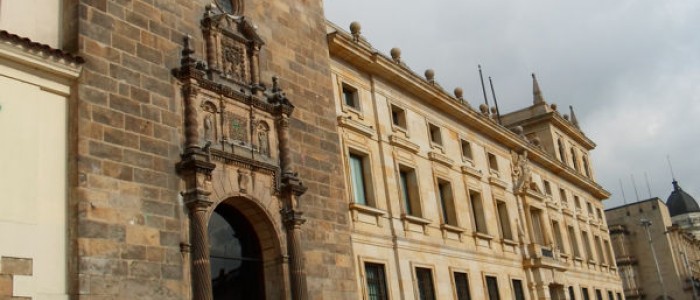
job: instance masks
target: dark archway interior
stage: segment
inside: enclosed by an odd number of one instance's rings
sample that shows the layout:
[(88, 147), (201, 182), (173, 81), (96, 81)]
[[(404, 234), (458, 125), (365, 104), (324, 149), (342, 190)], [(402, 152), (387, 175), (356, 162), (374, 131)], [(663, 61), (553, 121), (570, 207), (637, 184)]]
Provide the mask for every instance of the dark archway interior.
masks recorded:
[(211, 275), (213, 288), (213, 295), (215, 300), (232, 299), (264, 299), (264, 275), (261, 248), (259, 239), (251, 223), (236, 209), (226, 204), (220, 204), (212, 214), (209, 223), (208, 231), (210, 246)]

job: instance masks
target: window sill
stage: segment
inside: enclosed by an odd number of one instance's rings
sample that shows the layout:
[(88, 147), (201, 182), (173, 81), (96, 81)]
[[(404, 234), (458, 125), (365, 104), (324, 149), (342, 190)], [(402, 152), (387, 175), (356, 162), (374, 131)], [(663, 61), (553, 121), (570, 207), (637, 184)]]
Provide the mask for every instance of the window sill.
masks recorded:
[(504, 238), (502, 239), (501, 240), (502, 243), (510, 246), (515, 246), (519, 244), (515, 241), (511, 239)]
[(486, 233), (478, 232), (474, 231), (476, 232), (473, 232), (473, 235), (478, 238), (481, 239), (490, 241), (491, 240), (494, 238), (492, 235)]
[(361, 120), (365, 119), (364, 118), (364, 114), (362, 111), (361, 107), (356, 107), (342, 103), (342, 111), (348, 113), (348, 112), (351, 113), (356, 116)]
[(429, 159), (433, 161), (441, 163), (449, 167), (453, 167), (454, 161), (441, 153), (434, 151), (430, 151), (428, 154)]
[(472, 166), (467, 165), (463, 165), (461, 168), (461, 172), (464, 174), (470, 175), (478, 179), (480, 179), (483, 175), (482, 171), (472, 167)]
[(339, 116), (337, 119), (338, 126), (346, 128), (371, 138), (375, 135), (375, 131), (373, 127), (364, 124), (359, 121), (355, 120), (350, 117)]
[(457, 226), (446, 224), (441, 224), (440, 227), (442, 230), (457, 233), (462, 233), (466, 231), (466, 229)]
[(508, 185), (507, 182), (504, 181), (496, 177), (492, 174), (489, 178), (489, 183), (491, 183), (491, 184), (501, 188), (503, 189), (507, 189)]
[(393, 134), (389, 137), (389, 141), (391, 145), (403, 148), (414, 153), (418, 153), (420, 149), (420, 146), (399, 135)]
[(444, 146), (433, 141), (430, 141), (430, 145), (433, 150), (439, 150), (440, 153), (444, 153), (445, 151), (443, 147)]
[(367, 214), (377, 216), (381, 216), (386, 214), (386, 211), (373, 207), (361, 204), (355, 203), (350, 203), (349, 205), (349, 209), (354, 211), (358, 211)]
[(404, 214), (402, 214), (401, 217), (404, 221), (407, 221), (415, 224), (424, 225), (422, 226), (427, 225), (431, 223), (431, 220), (415, 216)]

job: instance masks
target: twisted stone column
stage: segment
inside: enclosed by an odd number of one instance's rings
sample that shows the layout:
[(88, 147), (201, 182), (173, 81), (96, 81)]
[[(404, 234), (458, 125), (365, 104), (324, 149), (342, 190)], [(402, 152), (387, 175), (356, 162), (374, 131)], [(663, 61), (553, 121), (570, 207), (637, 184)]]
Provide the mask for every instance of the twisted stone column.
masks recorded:
[(211, 279), (209, 255), (209, 247), (207, 227), (207, 207), (210, 205), (203, 205), (200, 203), (194, 203), (189, 205), (190, 211), (191, 246), (192, 268), (192, 300), (211, 300), (213, 296), (213, 291)]
[(301, 250), (301, 231), (300, 226), (306, 221), (301, 217), (302, 213), (294, 210), (287, 210), (284, 214), (287, 237), (288, 251), (290, 259), (290, 279), (292, 290), (292, 299), (297, 300), (303, 300), (308, 299), (308, 294), (306, 282), (306, 275), (304, 270), (303, 257)]

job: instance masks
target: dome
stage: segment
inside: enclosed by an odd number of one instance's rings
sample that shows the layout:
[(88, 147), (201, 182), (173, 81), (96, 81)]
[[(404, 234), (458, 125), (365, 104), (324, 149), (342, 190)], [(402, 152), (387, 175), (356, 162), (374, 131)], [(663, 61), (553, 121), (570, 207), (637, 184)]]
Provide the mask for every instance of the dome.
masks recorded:
[(674, 189), (671, 194), (668, 198), (666, 204), (669, 210), (671, 218), (672, 217), (692, 212), (700, 212), (700, 207), (693, 197), (688, 194), (681, 189), (677, 181), (675, 180), (671, 183), (673, 183)]

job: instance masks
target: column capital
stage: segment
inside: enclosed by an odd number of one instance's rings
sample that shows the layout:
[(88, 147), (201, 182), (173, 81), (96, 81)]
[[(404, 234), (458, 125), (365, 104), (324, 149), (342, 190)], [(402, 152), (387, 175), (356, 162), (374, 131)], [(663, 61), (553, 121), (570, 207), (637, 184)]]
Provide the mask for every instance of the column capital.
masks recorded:
[(302, 217), (303, 213), (300, 211), (293, 209), (283, 209), (281, 212), (283, 216), (283, 221), (285, 225), (288, 229), (296, 229), (306, 222), (306, 221), (307, 220)]

